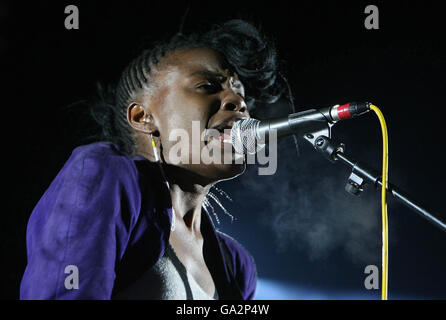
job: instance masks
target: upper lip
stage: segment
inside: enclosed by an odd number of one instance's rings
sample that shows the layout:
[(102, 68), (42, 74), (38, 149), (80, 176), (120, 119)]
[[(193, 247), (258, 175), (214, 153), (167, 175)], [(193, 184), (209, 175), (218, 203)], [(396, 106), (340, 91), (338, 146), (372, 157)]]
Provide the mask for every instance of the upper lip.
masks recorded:
[(225, 129), (231, 129), (235, 122), (239, 121), (240, 120), (245, 119), (248, 117), (233, 116), (233, 117), (226, 119), (220, 121), (214, 125), (209, 128), (211, 129), (215, 129), (219, 131), (223, 131)]

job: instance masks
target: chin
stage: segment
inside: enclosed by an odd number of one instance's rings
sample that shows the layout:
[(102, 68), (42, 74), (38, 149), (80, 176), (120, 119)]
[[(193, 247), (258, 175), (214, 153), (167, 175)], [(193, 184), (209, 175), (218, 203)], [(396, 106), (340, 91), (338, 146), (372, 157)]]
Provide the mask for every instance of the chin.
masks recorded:
[(217, 181), (226, 180), (232, 179), (244, 173), (246, 169), (246, 164), (244, 163), (242, 164), (223, 164), (218, 166), (217, 165), (215, 169), (216, 175), (216, 179)]
[(218, 181), (231, 179), (236, 177), (244, 173), (246, 169), (246, 165), (245, 161), (244, 156), (237, 153), (233, 150), (232, 144), (220, 139), (211, 139), (209, 143), (204, 147), (212, 148), (216, 152), (220, 153), (220, 155), (217, 159), (218, 161), (207, 165), (203, 172), (206, 177), (213, 181)]

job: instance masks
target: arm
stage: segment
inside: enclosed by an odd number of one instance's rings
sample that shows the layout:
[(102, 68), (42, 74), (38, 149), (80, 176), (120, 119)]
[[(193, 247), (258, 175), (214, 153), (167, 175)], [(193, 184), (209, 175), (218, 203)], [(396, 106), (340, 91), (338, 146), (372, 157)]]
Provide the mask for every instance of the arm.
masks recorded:
[[(75, 151), (50, 186), (35, 208), (28, 223), (27, 234), (28, 264), (22, 280), (20, 294), (21, 299), (110, 299), (115, 278), (115, 266), (122, 256), (126, 247), (134, 215), (138, 212), (136, 192), (129, 176), (134, 174), (124, 158), (116, 155), (110, 154), (110, 150), (85, 150), (81, 147)], [(78, 279), (78, 285), (76, 290), (76, 275)]]
[(254, 299), (257, 282), (257, 275), (256, 266), (253, 258), (247, 250), (233, 238), (219, 231), (216, 233), (228, 250), (230, 261), (226, 262), (231, 264), (231, 269), (233, 270), (234, 276), (242, 295), (243, 299), (248, 300)]

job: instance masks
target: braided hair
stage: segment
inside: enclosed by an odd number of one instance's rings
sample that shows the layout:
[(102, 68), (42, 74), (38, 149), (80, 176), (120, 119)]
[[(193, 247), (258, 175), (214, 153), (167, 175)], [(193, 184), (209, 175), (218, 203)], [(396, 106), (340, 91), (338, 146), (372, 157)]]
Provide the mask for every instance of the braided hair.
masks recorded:
[(277, 58), (276, 51), (272, 41), (265, 37), (251, 24), (243, 20), (229, 20), (221, 25), (214, 25), (206, 32), (187, 35), (177, 34), (167, 41), (158, 42), (149, 49), (143, 50), (141, 54), (131, 61), (124, 70), (116, 87), (98, 85), (99, 103), (92, 104), (90, 111), (91, 115), (101, 128), (100, 140), (113, 142), (124, 152), (130, 155), (135, 154), (136, 148), (133, 132), (127, 120), (127, 106), (141, 90), (148, 89), (151, 84), (151, 73), (153, 68), (158, 65), (167, 54), (180, 49), (190, 49), (204, 47), (212, 49), (222, 54), (227, 63), (238, 75), (246, 90), (246, 102), (249, 109), (253, 108), (254, 102), (273, 103), (280, 97), (284, 90), (284, 81), (278, 81)]

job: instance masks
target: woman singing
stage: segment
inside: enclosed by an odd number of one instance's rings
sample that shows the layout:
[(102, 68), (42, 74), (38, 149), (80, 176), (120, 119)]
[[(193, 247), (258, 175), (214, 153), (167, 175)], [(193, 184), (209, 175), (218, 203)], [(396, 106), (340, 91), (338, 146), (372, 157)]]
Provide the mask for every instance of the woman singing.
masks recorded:
[[(92, 114), (103, 130), (100, 141), (77, 147), (33, 210), (27, 229), (27, 265), (21, 284), (21, 299), (253, 299), (256, 286), (256, 271), (253, 258), (237, 241), (216, 229), (206, 210), (206, 197), (213, 186), (221, 180), (234, 178), (244, 172), (246, 163), (234, 161), (194, 162), (192, 151), (199, 143), (200, 149), (212, 149), (233, 160), (238, 158), (232, 148), (224, 148), (229, 143), (223, 129), (230, 129), (234, 121), (248, 117), (255, 100), (268, 103), (277, 99), (282, 91), (278, 81), (275, 48), (252, 25), (242, 20), (232, 20), (202, 32), (189, 35), (178, 34), (145, 50), (127, 66), (114, 90), (103, 92), (104, 102), (92, 106)], [(177, 132), (186, 133), (192, 144), (186, 161), (171, 161), (179, 142), (171, 137)], [(202, 134), (214, 129), (218, 134), (209, 139), (193, 140), (195, 125)]]

